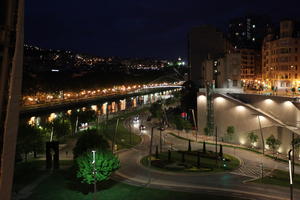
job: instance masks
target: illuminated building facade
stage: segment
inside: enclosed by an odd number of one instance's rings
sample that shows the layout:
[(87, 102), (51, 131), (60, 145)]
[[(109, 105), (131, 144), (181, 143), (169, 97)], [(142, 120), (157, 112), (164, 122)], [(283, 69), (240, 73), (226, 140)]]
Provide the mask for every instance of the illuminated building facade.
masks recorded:
[(261, 80), (261, 54), (259, 50), (251, 49), (247, 49), (243, 48), (245, 49), (240, 49), (236, 52), (239, 52), (241, 56), (241, 79), (247, 81)]
[(213, 83), (216, 88), (237, 88), (241, 87), (241, 55), (238, 53), (229, 53), (224, 56), (224, 57), (217, 59), (209, 59), (203, 62), (202, 65), (204, 78), (205, 82), (209, 82)]
[(278, 88), (278, 89), (283, 88), (300, 87), (300, 30), (298, 24), (291, 20), (285, 20), (280, 22), (280, 30), (279, 35), (269, 34), (265, 37), (262, 48), (262, 77), (268, 84)]

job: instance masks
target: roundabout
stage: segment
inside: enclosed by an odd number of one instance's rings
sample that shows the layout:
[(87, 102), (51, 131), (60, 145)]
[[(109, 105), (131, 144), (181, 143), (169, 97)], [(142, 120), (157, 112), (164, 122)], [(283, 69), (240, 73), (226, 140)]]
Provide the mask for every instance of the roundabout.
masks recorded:
[(211, 173), (228, 172), (236, 169), (241, 165), (238, 159), (230, 155), (226, 154), (221, 157), (217, 157), (216, 160), (215, 152), (209, 151), (205, 152), (198, 151), (169, 151), (160, 153), (156, 155), (148, 156), (143, 157), (140, 162), (145, 167), (149, 167), (153, 169), (158, 170), (173, 172), (180, 173), (208, 173), (213, 174)]
[[(278, 187), (269, 185), (267, 186), (254, 183), (247, 181), (260, 178), (260, 162), (263, 161), (265, 168), (273, 168), (286, 170), (286, 163), (281, 163), (247, 150), (232, 148), (223, 146), (224, 155), (232, 155), (239, 161), (238, 168), (233, 167), (231, 170), (207, 171), (203, 170), (198, 172), (185, 171), (185, 168), (196, 169), (188, 166), (178, 170), (160, 169), (156, 166), (149, 167), (149, 163), (147, 157), (149, 153), (151, 133), (151, 124), (146, 124), (146, 129), (142, 135), (139, 129), (133, 131), (137, 134), (141, 134), (142, 140), (140, 144), (128, 150), (118, 153), (121, 163), (121, 168), (113, 175), (113, 179), (136, 186), (178, 191), (193, 192), (207, 194), (213, 194), (222, 196), (235, 197), (242, 199), (271, 200), (284, 200), (289, 194), (289, 188)], [(188, 146), (188, 142), (179, 138), (173, 136), (169, 134), (163, 134), (163, 139), (162, 152), (166, 152), (163, 156), (167, 158), (168, 150), (177, 151), (186, 151)], [(159, 130), (154, 129), (153, 135), (152, 156), (152, 161), (156, 160), (155, 156), (156, 148), (160, 143)], [(200, 151), (204, 148), (202, 143), (191, 142), (191, 149)], [(215, 152), (215, 145), (207, 145), (205, 150)], [(295, 197), (299, 197), (299, 191), (295, 191)], [(180, 163), (182, 158), (180, 154), (178, 157)], [(187, 161), (189, 156), (185, 155)], [(200, 166), (202, 161), (200, 156)]]

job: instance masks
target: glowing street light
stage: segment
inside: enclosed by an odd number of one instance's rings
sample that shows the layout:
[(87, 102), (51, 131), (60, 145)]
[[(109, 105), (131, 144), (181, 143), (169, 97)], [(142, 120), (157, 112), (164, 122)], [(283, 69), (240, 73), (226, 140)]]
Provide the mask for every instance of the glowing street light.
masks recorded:
[(96, 151), (94, 150), (92, 150), (93, 158), (92, 164), (93, 166), (93, 170), (94, 184), (94, 200), (96, 199), (96, 193), (97, 189), (96, 184), (97, 183), (96, 180), (96, 160), (95, 162), (96, 158)]
[(289, 161), (289, 172), (290, 186), (290, 199), (293, 200), (293, 180), (292, 167), (291, 156), (291, 152), (294, 150), (290, 149), (288, 153)]

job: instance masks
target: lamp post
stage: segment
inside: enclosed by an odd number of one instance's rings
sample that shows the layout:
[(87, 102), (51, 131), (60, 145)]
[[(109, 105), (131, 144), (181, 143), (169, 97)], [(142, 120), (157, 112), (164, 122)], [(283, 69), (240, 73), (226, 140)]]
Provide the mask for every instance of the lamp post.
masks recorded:
[(263, 148), (262, 153), (264, 156), (265, 150), (264, 137), (263, 136), (261, 124), (260, 115), (257, 115), (259, 125), (261, 137), (262, 139), (262, 146)]
[(261, 168), (261, 176), (262, 180), (264, 176), (264, 170), (263, 161), (263, 157), (265, 153), (265, 149), (264, 138), (263, 136), (261, 124), (260, 117), (258, 114), (257, 116), (259, 124), (260, 132), (262, 140), (262, 149), (263, 147), (262, 153)]
[(153, 136), (154, 128), (158, 127), (157, 126), (153, 126), (151, 129), (150, 143), (149, 148), (148, 164), (149, 169), (148, 172), (148, 183), (146, 184), (150, 184), (151, 180), (151, 176), (150, 172), (151, 162), (152, 148), (153, 140)]
[(162, 127), (160, 127), (160, 153), (162, 153)]
[(262, 180), (264, 176), (264, 170), (263, 172), (264, 168), (263, 163), (263, 159), (265, 152), (265, 147), (263, 134), (262, 129), (261, 123), (260, 116), (259, 114), (251, 114), (257, 116), (259, 127), (261, 137), (262, 143), (262, 150), (261, 165), (261, 176)]
[(216, 161), (216, 166), (218, 166), (218, 156), (217, 147), (217, 143), (218, 139), (217, 141), (218, 135), (217, 125), (216, 127), (215, 125), (215, 147)]
[(96, 194), (97, 190), (96, 183), (96, 165), (95, 161), (96, 157), (95, 159), (96, 155), (96, 151), (94, 150), (92, 150), (93, 158), (92, 164), (93, 166), (93, 170), (94, 184), (94, 198), (92, 199), (96, 200)]
[(292, 151), (294, 155), (294, 153), (292, 149), (290, 149), (288, 153), (289, 161), (289, 171), (290, 187), (290, 200), (293, 200), (293, 179), (292, 168), (291, 153)]
[[(295, 152), (294, 154), (295, 150), (295, 132), (292, 132), (292, 153), (293, 151), (292, 158), (292, 175), (294, 178), (294, 169), (295, 165), (294, 167), (295, 159)], [(295, 123), (291, 123), (287, 122), (286, 124), (289, 126), (294, 126), (296, 130), (299, 129), (299, 125), (298, 125), (300, 122), (300, 121), (296, 121)]]
[(195, 116), (194, 109), (190, 109), (192, 112), (193, 122), (195, 127), (196, 133), (195, 137), (196, 135), (196, 143), (197, 141), (197, 137), (198, 129)]
[(132, 133), (131, 120), (129, 120), (129, 124), (130, 134), (130, 145), (132, 145)]
[(119, 122), (119, 118), (118, 117), (116, 124), (115, 130), (113, 135), (112, 146), (112, 153), (114, 153), (115, 143), (116, 136)]
[(151, 156), (152, 155), (152, 151), (153, 137), (154, 128), (156, 128), (156, 126), (153, 126), (151, 129), (150, 143), (149, 150), (149, 156)]

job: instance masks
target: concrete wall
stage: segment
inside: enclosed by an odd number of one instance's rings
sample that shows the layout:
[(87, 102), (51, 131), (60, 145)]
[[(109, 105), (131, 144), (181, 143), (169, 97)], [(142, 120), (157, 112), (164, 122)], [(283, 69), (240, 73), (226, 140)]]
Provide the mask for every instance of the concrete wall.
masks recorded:
[(295, 99), (287, 97), (271, 96), (260, 95), (250, 94), (234, 94), (233, 96), (237, 98), (246, 103), (248, 103), (256, 107), (267, 113), (272, 115), (288, 125), (296, 126), (300, 126), (300, 123), (296, 123), (300, 121), (300, 111), (297, 105), (296, 105), (291, 102)]
[[(282, 143), (278, 151), (282, 153), (287, 153), (290, 148), (290, 145), (292, 136), (291, 131), (286, 128), (282, 126), (272, 119), (260, 113), (244, 104), (222, 95), (215, 94), (214, 99), (214, 113), (215, 125), (218, 129), (218, 134), (221, 140), (222, 136), (226, 141), (226, 131), (228, 126), (235, 126), (235, 131), (234, 138), (232, 141), (232, 143), (245, 145), (249, 147), (250, 143), (248, 137), (249, 132), (254, 132), (260, 137), (256, 145), (258, 148), (262, 148), (262, 140), (261, 140), (258, 115), (261, 123), (264, 140), (273, 134), (277, 138), (279, 138)], [(204, 134), (204, 129), (206, 126), (206, 113), (207, 101), (206, 97), (204, 93), (199, 93), (197, 98), (198, 116), (198, 126), (199, 134)]]

